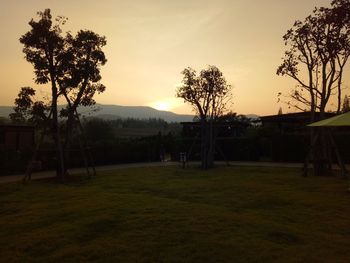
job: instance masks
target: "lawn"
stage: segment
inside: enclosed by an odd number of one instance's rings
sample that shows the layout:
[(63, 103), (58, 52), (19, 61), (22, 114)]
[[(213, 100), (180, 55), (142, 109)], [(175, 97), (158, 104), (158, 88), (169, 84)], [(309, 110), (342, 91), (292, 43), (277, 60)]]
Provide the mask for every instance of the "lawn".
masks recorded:
[(346, 192), (347, 182), (339, 178), (302, 177), (297, 169), (278, 168), (224, 167), (206, 171), (195, 169), (182, 170), (176, 167), (161, 167), (157, 168), (137, 168), (102, 172), (95, 178), (88, 180), (77, 179), (67, 185), (57, 184), (50, 180), (34, 181), (26, 185), (10, 184), (0, 185), (0, 262), (83, 262), (87, 261), (102, 262), (350, 262), (350, 193)]

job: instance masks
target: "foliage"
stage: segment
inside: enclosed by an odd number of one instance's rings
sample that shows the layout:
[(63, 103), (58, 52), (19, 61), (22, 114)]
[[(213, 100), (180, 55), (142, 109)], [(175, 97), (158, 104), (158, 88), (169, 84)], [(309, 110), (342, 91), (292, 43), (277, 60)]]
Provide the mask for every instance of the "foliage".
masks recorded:
[(22, 87), (15, 101), (14, 113), (10, 113), (10, 118), (12, 122), (19, 123), (29, 122), (40, 126), (44, 125), (49, 118), (50, 106), (46, 104), (42, 101), (34, 101), (33, 98), (36, 92), (33, 88), (29, 87)]
[(23, 122), (27, 119), (28, 119), (30, 115), (30, 111), (29, 110), (32, 106), (33, 105), (32, 96), (35, 95), (35, 91), (33, 88), (27, 87), (22, 87), (20, 91), (17, 98), (15, 99), (15, 103), (16, 107), (14, 108), (14, 112), (9, 115), (10, 119), (14, 122)]
[[(66, 23), (67, 18), (60, 16), (53, 21), (50, 9), (47, 9), (42, 12), (38, 12), (39, 20), (35, 21), (33, 18), (29, 23), (31, 28), (28, 32), (21, 36), (20, 41), (24, 46), (23, 51), (25, 54), (26, 60), (34, 66), (35, 80), (37, 84), (51, 84), (51, 95), (49, 99), (50, 107), (41, 101), (33, 102), (32, 98), (35, 94), (34, 88), (22, 88), (16, 101), (15, 113), (10, 117), (16, 121), (30, 120), (34, 122), (40, 122), (51, 126), (49, 130), (55, 143), (55, 147), (57, 154), (56, 158), (59, 165), (57, 165), (57, 175), (63, 179), (66, 172), (65, 159), (69, 158), (64, 152), (69, 152), (70, 144), (72, 139), (73, 129), (78, 114), (77, 109), (79, 105), (90, 106), (95, 103), (93, 98), (96, 93), (100, 93), (105, 91), (105, 87), (101, 82), (100, 67), (104, 65), (107, 61), (102, 49), (106, 44), (106, 38), (88, 30), (80, 30), (74, 37), (71, 33), (67, 33), (64, 37), (61, 27)], [(60, 97), (64, 97), (68, 103), (67, 108), (61, 111), (61, 117), (68, 117), (64, 127), (60, 127), (58, 115), (57, 103)], [(61, 128), (65, 128), (65, 139), (63, 144), (61, 137)]]
[(201, 123), (201, 154), (202, 168), (205, 169), (212, 167), (214, 162), (215, 140), (214, 136), (213, 123), (228, 110), (228, 105), (231, 101), (232, 96), (231, 91), (231, 86), (226, 81), (221, 71), (215, 66), (208, 66), (208, 68), (202, 70), (198, 76), (195, 70), (191, 68), (187, 68), (182, 72), (183, 76), (182, 85), (176, 90), (176, 96), (185, 100), (183, 101), (190, 103), (196, 112)]
[[(310, 111), (310, 122), (315, 122), (315, 112), (319, 112), (321, 120), (325, 118), (325, 112), (330, 109), (329, 105), (332, 97), (337, 97), (337, 105), (336, 112), (340, 113), (341, 108), (342, 88), (342, 84), (344, 69), (350, 55), (350, 0), (333, 0), (330, 8), (315, 8), (312, 14), (307, 17), (304, 21), (296, 21), (293, 26), (283, 37), (287, 48), (282, 64), (277, 68), (277, 75), (288, 76), (296, 81), (297, 85), (290, 94), (291, 101), (288, 102), (289, 105), (303, 111)], [(326, 160), (330, 160), (330, 151), (326, 136), (324, 131), (320, 131), (320, 136), (315, 137), (314, 128), (311, 131), (311, 152), (314, 167), (316, 171), (319, 171), (319, 175), (328, 174), (330, 167), (326, 165)]]
[(100, 119), (95, 118), (87, 121), (83, 123), (86, 136), (88, 140), (92, 142), (97, 141), (104, 141), (113, 140), (114, 138), (113, 128), (110, 122)]
[(221, 71), (215, 66), (208, 66), (208, 68), (202, 70), (198, 76), (195, 70), (189, 67), (182, 71), (183, 77), (182, 81), (183, 85), (178, 88), (176, 92), (176, 96), (185, 100), (183, 101), (190, 103), (193, 107), (201, 120), (205, 120), (206, 121), (215, 119), (225, 113), (231, 100), (231, 86), (226, 81)]
[(282, 262), (326, 262), (347, 262), (350, 257), (349, 243), (350, 237), (348, 220), (350, 215), (349, 198), (344, 180), (317, 177), (301, 178), (299, 169), (252, 167), (225, 167), (207, 171), (189, 168), (184, 170), (176, 167), (155, 167), (151, 168), (122, 169), (102, 172), (93, 180), (81, 180), (77, 178), (69, 184), (56, 184), (47, 180), (34, 181), (24, 186), (14, 184), (0, 185), (1, 218), (0, 253), (4, 262), (187, 262)]
[(59, 81), (60, 89), (70, 106), (74, 110), (79, 106), (90, 106), (95, 104), (93, 97), (96, 92), (101, 93), (105, 91), (105, 86), (99, 82), (101, 80), (100, 69), (107, 61), (104, 53), (102, 49), (106, 44), (106, 40), (104, 36), (100, 36), (92, 31), (86, 30), (80, 30), (75, 37), (68, 33), (65, 40), (67, 43), (67, 52), (64, 54), (67, 59), (66, 65), (68, 66), (67, 71), (68, 71), (64, 78)]
[(223, 115), (218, 117), (218, 121), (227, 122), (233, 122), (241, 125), (247, 127), (252, 126), (252, 120), (245, 115), (235, 113), (230, 111), (230, 112), (227, 113)]

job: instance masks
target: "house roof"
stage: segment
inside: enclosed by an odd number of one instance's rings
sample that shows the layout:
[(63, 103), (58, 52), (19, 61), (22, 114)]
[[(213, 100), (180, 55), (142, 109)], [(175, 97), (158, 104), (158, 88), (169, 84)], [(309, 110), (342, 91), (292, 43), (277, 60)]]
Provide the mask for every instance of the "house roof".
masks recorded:
[[(261, 121), (266, 123), (269, 122), (274, 122), (293, 123), (304, 123), (306, 124), (310, 122), (310, 112), (299, 112), (295, 113), (291, 113), (276, 115), (261, 116), (260, 119)], [(331, 117), (335, 116), (335, 113), (325, 113), (326, 118), (327, 117)], [(319, 119), (320, 112), (316, 112), (315, 115), (316, 119)]]
[(308, 126), (313, 127), (327, 127), (346, 126), (350, 126), (350, 112), (349, 112), (339, 115), (313, 123), (308, 125)]

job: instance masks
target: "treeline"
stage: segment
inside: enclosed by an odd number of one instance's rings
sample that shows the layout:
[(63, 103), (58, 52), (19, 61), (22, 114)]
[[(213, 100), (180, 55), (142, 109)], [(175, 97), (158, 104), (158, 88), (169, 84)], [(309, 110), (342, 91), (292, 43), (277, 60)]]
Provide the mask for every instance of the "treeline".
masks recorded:
[[(99, 119), (90, 119), (83, 122), (85, 132), (89, 146), (89, 150), (93, 157), (96, 166), (126, 163), (160, 161), (163, 151), (167, 160), (178, 161), (181, 152), (187, 152), (190, 161), (200, 161), (200, 138), (194, 133), (183, 132), (181, 124), (167, 124), (180, 127), (180, 131), (176, 133), (170, 132), (165, 133), (160, 131), (153, 135), (127, 138), (118, 136), (114, 131), (115, 127), (125, 124), (129, 127), (141, 127), (141, 131), (145, 127), (162, 127), (158, 124), (166, 124), (160, 120), (138, 120), (110, 121)], [(216, 141), (215, 160), (226, 161), (261, 161), (284, 162), (303, 162), (308, 150), (309, 136), (308, 132), (288, 133), (282, 133), (276, 128), (253, 125), (243, 125), (239, 132), (234, 135), (222, 132)], [(31, 155), (31, 150), (27, 149), (19, 151), (0, 149), (2, 157), (0, 161), (0, 174), (5, 175), (17, 173), (23, 173)], [(56, 164), (54, 144), (51, 140), (46, 140), (41, 147), (38, 158), (42, 163), (42, 170), (48, 170), (54, 169)], [(345, 162), (350, 162), (349, 150), (350, 142), (347, 138), (349, 132), (341, 131), (334, 135)], [(74, 139), (72, 144), (70, 157), (67, 164), (69, 168), (80, 167), (84, 166), (83, 158), (79, 149), (78, 140)], [(41, 134), (38, 130), (36, 137)]]
[[(170, 122), (172, 123), (167, 122), (162, 119), (151, 118), (147, 119), (139, 119), (131, 118), (111, 120), (106, 120), (98, 118), (86, 118), (82, 123), (88, 140), (92, 142), (97, 141), (101, 141), (118, 139), (120, 137), (120, 130), (126, 130), (123, 137), (146, 137), (151, 135), (155, 135), (159, 133), (166, 134), (170, 133), (174, 135), (179, 135), (181, 131), (182, 127), (180, 123)], [(131, 132), (136, 130), (137, 131), (136, 135)]]
[(129, 118), (124, 118), (126, 119), (121, 119), (111, 120), (110, 122), (113, 127), (124, 128), (151, 128), (162, 129), (177, 128), (181, 127), (181, 124), (173, 122), (168, 122), (162, 119), (158, 118), (141, 119)]

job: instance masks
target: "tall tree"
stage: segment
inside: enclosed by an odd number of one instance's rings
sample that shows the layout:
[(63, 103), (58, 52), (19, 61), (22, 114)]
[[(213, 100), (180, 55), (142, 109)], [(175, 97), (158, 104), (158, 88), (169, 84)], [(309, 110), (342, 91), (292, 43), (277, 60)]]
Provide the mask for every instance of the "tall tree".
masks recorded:
[(68, 70), (64, 78), (59, 81), (60, 90), (66, 100), (67, 104), (65, 111), (61, 112), (67, 117), (65, 141), (65, 153), (66, 160), (69, 159), (69, 153), (73, 130), (76, 122), (79, 122), (77, 108), (80, 106), (91, 106), (95, 104), (94, 97), (95, 93), (101, 93), (105, 91), (105, 86), (99, 82), (101, 80), (100, 69), (107, 61), (107, 60), (102, 49), (106, 44), (105, 37), (99, 35), (91, 31), (85, 30), (80, 30), (75, 37), (70, 34), (67, 35), (66, 39), (68, 47), (66, 55)]
[(290, 94), (292, 100), (288, 103), (300, 110), (311, 112), (311, 121), (315, 121), (315, 111), (319, 112), (322, 119), (332, 95), (336, 94), (337, 106), (336, 111), (340, 113), (343, 74), (345, 66), (350, 55), (350, 25), (349, 21), (350, 7), (350, 0), (334, 0), (331, 4), (331, 8), (315, 8), (312, 14), (303, 21), (296, 21), (291, 29), (287, 31), (283, 38), (287, 47), (282, 64), (278, 67), (277, 74), (290, 77), (296, 81), (297, 85)]
[[(283, 38), (287, 47), (283, 61), (277, 70), (277, 74), (290, 77), (295, 80), (297, 84), (290, 94), (291, 99), (288, 103), (300, 110), (305, 111), (310, 111), (310, 121), (315, 122), (315, 112), (319, 112), (320, 119), (324, 119), (326, 111), (333, 94), (334, 98), (337, 103), (336, 111), (340, 113), (343, 75), (346, 64), (350, 55), (350, 0), (333, 0), (330, 8), (315, 8), (312, 14), (303, 21), (296, 21), (291, 29), (287, 31)], [(326, 174), (328, 169), (323, 168), (325, 160), (329, 160), (329, 151), (324, 134), (320, 133), (320, 136), (314, 136), (314, 132), (312, 129), (311, 134), (311, 146), (315, 171), (319, 171), (319, 174)], [(317, 143), (315, 138), (319, 138)]]
[(34, 65), (34, 72), (36, 76), (35, 81), (38, 84), (45, 84), (50, 83), (51, 89), (51, 113), (52, 111), (51, 129), (57, 152), (56, 156), (58, 161), (57, 170), (57, 176), (63, 178), (64, 165), (63, 150), (58, 124), (58, 118), (57, 103), (59, 95), (58, 84), (58, 79), (64, 76), (65, 72), (64, 56), (63, 56), (66, 46), (60, 25), (66, 23), (66, 19), (62, 17), (56, 18), (56, 24), (53, 23), (50, 9), (47, 9), (43, 12), (39, 12), (37, 13), (40, 19), (36, 21), (32, 19), (29, 23), (31, 30), (29, 31), (20, 38), (20, 42), (24, 45), (23, 51), (25, 54), (26, 60)]
[[(49, 8), (43, 12), (38, 12), (39, 18), (39, 22), (32, 19), (29, 23), (32, 29), (21, 37), (20, 41), (24, 46), (23, 52), (25, 53), (27, 61), (33, 64), (36, 77), (35, 81), (39, 84), (50, 84), (51, 88), (50, 107), (50, 113), (45, 115), (47, 108), (43, 102), (32, 102), (32, 106), (31, 112), (37, 116), (41, 113), (42, 119), (49, 119), (51, 130), (56, 147), (58, 164), (57, 171), (57, 176), (63, 179), (67, 171), (66, 160), (64, 151), (68, 152), (74, 123), (78, 117), (78, 113), (77, 109), (80, 105), (85, 106), (90, 106), (94, 104), (94, 94), (105, 91), (105, 86), (100, 83), (101, 77), (99, 68), (107, 62), (102, 48), (106, 45), (106, 38), (88, 30), (81, 30), (74, 36), (69, 33), (63, 36), (61, 26), (65, 24), (67, 19), (61, 16), (57, 17), (54, 24)], [(61, 112), (61, 117), (66, 117), (65, 143), (61, 138), (59, 126), (59, 116), (57, 105), (59, 97), (64, 97), (67, 103), (66, 109)], [(29, 90), (21, 90), (26, 92), (27, 99), (34, 94), (29, 94)], [(22, 97), (21, 101), (25, 102)]]
[(184, 99), (184, 101), (192, 105), (199, 118), (201, 125), (201, 150), (202, 168), (206, 169), (213, 165), (214, 142), (214, 137), (213, 122), (217, 120), (219, 116), (225, 113), (231, 100), (231, 87), (227, 82), (222, 73), (216, 66), (208, 66), (208, 68), (204, 69), (197, 75), (196, 71), (191, 68), (187, 68), (182, 71), (183, 76), (182, 85), (176, 90), (176, 96)]

